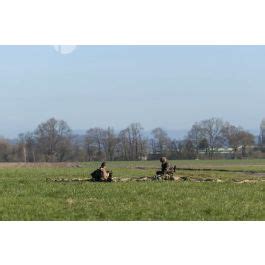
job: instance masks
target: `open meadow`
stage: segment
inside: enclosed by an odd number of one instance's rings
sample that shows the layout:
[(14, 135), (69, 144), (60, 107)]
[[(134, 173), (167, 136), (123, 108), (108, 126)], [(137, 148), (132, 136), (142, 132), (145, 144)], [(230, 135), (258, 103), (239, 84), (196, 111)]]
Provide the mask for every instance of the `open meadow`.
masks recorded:
[[(90, 173), (100, 165), (96, 162), (80, 163), (31, 164), (15, 163), (0, 163), (0, 220), (7, 220), (265, 220), (265, 160), (215, 160), (213, 161), (171, 161), (171, 164), (177, 166), (176, 176), (188, 177), (188, 181), (136, 181), (109, 183), (95, 183), (86, 181), (66, 182), (59, 182), (47, 181), (47, 179), (59, 179), (88, 178)], [(109, 162), (107, 167), (113, 171), (116, 178), (134, 178), (143, 176), (153, 176), (155, 172), (160, 166), (159, 161), (141, 161), (137, 162)]]

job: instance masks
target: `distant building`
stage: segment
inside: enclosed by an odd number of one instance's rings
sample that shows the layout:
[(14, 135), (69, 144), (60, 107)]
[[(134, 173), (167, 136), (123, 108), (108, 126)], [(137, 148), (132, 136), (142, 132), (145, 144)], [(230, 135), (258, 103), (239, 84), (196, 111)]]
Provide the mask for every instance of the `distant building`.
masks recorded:
[[(214, 151), (214, 153), (219, 154), (231, 154), (233, 152), (233, 148), (225, 147), (221, 147), (223, 148), (216, 148)], [(206, 152), (206, 150), (199, 150), (199, 154), (205, 154)]]

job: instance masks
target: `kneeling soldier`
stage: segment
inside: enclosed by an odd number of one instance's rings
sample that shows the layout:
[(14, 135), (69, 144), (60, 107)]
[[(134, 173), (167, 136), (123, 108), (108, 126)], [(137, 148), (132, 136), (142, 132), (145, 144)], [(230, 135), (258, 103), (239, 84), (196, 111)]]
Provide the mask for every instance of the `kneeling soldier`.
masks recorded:
[(91, 174), (93, 181), (106, 182), (111, 182), (112, 180), (112, 172), (107, 171), (106, 166), (106, 162), (103, 162), (100, 167), (100, 168), (95, 171)]
[(166, 157), (162, 157), (160, 158), (161, 166), (161, 170), (156, 172), (157, 175), (163, 175), (167, 174), (168, 170), (169, 172), (170, 166), (168, 162)]
[(161, 166), (161, 170), (156, 172), (156, 176), (153, 178), (156, 180), (174, 180), (174, 173), (176, 170), (176, 166), (172, 167), (170, 167), (170, 165), (165, 156), (160, 158)]

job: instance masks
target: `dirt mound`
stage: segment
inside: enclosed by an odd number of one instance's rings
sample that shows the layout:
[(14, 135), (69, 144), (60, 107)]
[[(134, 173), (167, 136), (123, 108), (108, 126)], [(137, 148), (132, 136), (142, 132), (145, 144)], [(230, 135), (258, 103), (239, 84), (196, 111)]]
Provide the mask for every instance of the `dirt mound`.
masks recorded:
[(265, 180), (263, 179), (258, 180), (256, 179), (257, 180), (253, 179), (245, 179), (243, 180), (233, 180), (234, 183), (241, 184), (250, 183), (254, 183), (265, 182)]

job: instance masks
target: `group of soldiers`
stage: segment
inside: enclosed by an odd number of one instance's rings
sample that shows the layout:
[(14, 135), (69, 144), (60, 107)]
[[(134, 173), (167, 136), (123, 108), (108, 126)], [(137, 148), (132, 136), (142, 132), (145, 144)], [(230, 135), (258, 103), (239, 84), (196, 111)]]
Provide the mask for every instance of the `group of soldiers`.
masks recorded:
[[(91, 172), (92, 180), (92, 181), (101, 182), (112, 182), (113, 180), (113, 176), (112, 171), (108, 171), (107, 168), (106, 162), (103, 162), (100, 167), (92, 173)], [(173, 175), (176, 170), (176, 166), (172, 167), (170, 165), (166, 157), (161, 157), (160, 160), (161, 164), (161, 168), (158, 172), (157, 170), (155, 177), (154, 175), (154, 179), (161, 180), (169, 178)]]

